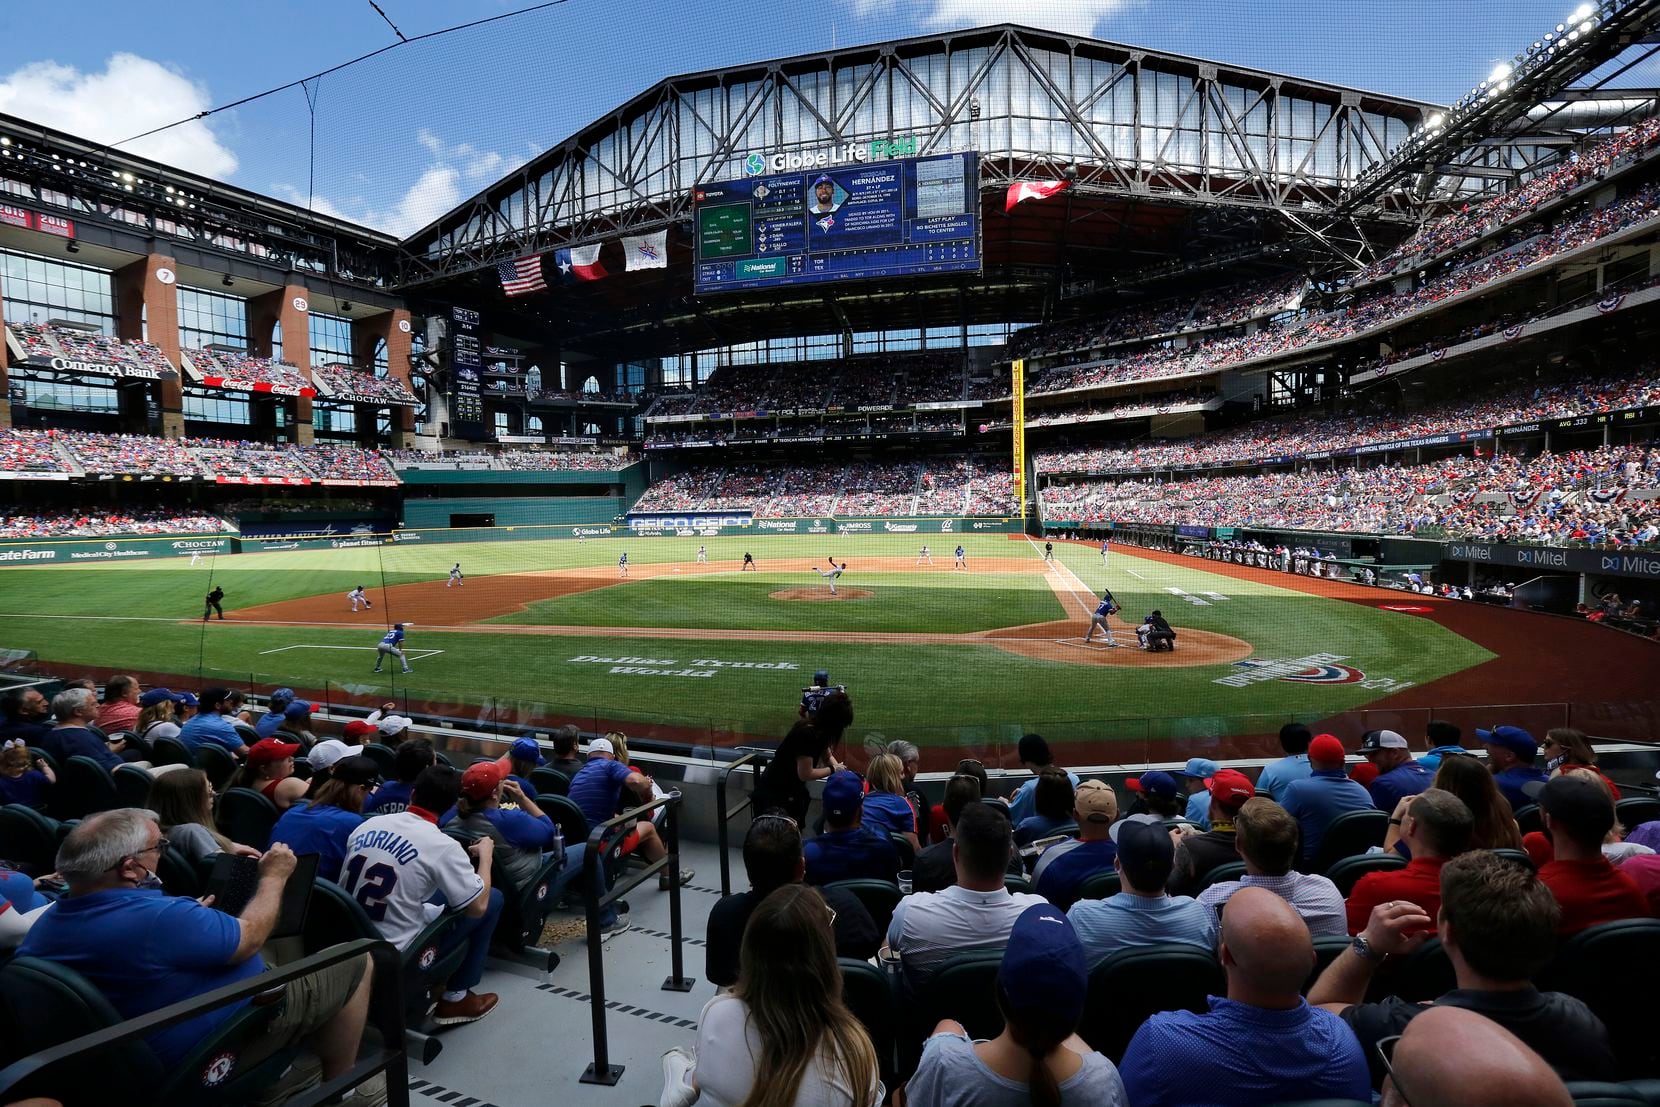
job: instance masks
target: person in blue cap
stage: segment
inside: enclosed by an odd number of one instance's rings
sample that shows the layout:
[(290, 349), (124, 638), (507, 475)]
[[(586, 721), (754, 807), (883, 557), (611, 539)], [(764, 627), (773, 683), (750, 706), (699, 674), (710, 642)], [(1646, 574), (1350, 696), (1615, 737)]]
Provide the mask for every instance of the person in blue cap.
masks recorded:
[(273, 737), (278, 729), (283, 725), (285, 709), (296, 699), (296, 694), (292, 688), (283, 687), (275, 690), (270, 694), (267, 713), (259, 718), (254, 725), (257, 735), (261, 738)]
[(1205, 758), (1195, 757), (1189, 759), (1180, 774), (1187, 794), (1184, 817), (1202, 831), (1209, 831), (1211, 827), (1208, 819), (1211, 795), (1206, 782), (1215, 775), (1219, 768), (1216, 762)]
[(1500, 790), (1515, 811), (1534, 802), (1524, 791), (1526, 784), (1548, 780), (1548, 774), (1535, 765), (1538, 749), (1537, 742), (1529, 732), (1519, 727), (1499, 726), (1490, 730), (1478, 729), (1476, 733), (1486, 752), (1489, 767)]
[(840, 880), (866, 878), (896, 882), (900, 866), (898, 853), (890, 840), (862, 826), (864, 781), (855, 773), (846, 769), (832, 773), (826, 780), (822, 795), (825, 831), (805, 842), (805, 880), (811, 884), (829, 884)]
[(1125, 781), (1126, 788), (1138, 797), (1131, 807), (1130, 814), (1149, 813), (1165, 818), (1175, 818), (1184, 808), (1187, 802), (1182, 798), (1183, 790), (1172, 774), (1159, 770), (1153, 770)]
[(1023, 911), (1015, 922), (999, 968), (995, 998), (1005, 1026), (995, 1039), (976, 1041), (954, 1019), (941, 1020), (927, 1042), (916, 1071), (905, 1088), (906, 1101), (914, 1107), (960, 1107), (1041, 1102), (1098, 1107), (1125, 1107), (1130, 1102), (1116, 1067), (1077, 1035), (1088, 991), (1088, 967), (1082, 945), (1066, 916), (1052, 904), (1036, 904)]
[(830, 176), (821, 174), (813, 183), (813, 199), (809, 206), (809, 213), (819, 215), (834, 213), (839, 207), (835, 199), (835, 185)]
[(522, 738), (515, 741), (510, 748), (507, 758), (508, 779), (515, 781), (524, 793), (531, 796), (536, 795), (536, 790), (530, 782), (530, 776), (533, 770), (547, 763), (538, 743), (533, 738)]

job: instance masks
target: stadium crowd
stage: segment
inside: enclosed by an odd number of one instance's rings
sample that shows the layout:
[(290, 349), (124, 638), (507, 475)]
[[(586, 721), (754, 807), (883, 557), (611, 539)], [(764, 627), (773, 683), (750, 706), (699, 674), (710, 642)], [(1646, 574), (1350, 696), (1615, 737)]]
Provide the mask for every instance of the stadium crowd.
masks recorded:
[(162, 510), (140, 511), (101, 509), (96, 511), (84, 510), (43, 511), (14, 506), (0, 508), (0, 538), (12, 540), (87, 538), (104, 538), (131, 535), (215, 534), (235, 533), (236, 528), (219, 515), (183, 510)]
[(675, 473), (649, 487), (632, 509), (643, 512), (748, 510), (761, 517), (796, 517), (834, 515), (1009, 515), (1013, 505), (1012, 477), (1003, 465), (974, 458), (943, 458), (920, 462), (827, 462), (804, 465), (746, 464), (700, 467)]
[(202, 377), (222, 377), (242, 388), (253, 389), (255, 385), (273, 386), (295, 394), (307, 390), (314, 391), (313, 387), (296, 366), (284, 361), (223, 350), (213, 351), (195, 348), (186, 348), (181, 353)]
[(503, 449), (499, 451), (461, 451), (457, 452), (410, 450), (381, 451), (381, 456), (391, 462), (395, 469), (409, 464), (424, 465), (454, 464), (471, 468), (484, 468), (516, 471), (614, 471), (623, 468), (639, 460), (636, 454), (607, 451), (543, 449)]
[(413, 405), (418, 401), (405, 383), (389, 376), (381, 377), (368, 370), (344, 364), (327, 364), (311, 368), (313, 381), (324, 394), (339, 398), (362, 402)]
[(72, 327), (26, 322), (8, 323), (8, 329), (22, 347), (25, 357), (60, 357), (125, 365), (160, 373), (171, 373), (176, 370), (157, 346), (138, 340), (126, 341)]

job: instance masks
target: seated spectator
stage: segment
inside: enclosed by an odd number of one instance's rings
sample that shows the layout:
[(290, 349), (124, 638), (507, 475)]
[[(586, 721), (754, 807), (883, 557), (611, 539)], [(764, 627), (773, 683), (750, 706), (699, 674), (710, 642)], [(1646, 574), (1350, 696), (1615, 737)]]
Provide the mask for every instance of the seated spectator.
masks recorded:
[(1433, 785), (1433, 773), (1411, 757), (1405, 738), (1393, 730), (1368, 731), (1363, 737), (1359, 753), (1377, 772), (1376, 777), (1365, 786), (1375, 807), (1391, 813), (1405, 796), (1419, 794)]
[(1198, 902), (1217, 915), (1233, 895), (1246, 888), (1260, 887), (1285, 899), (1302, 918), (1313, 936), (1341, 936), (1347, 933), (1343, 898), (1333, 883), (1324, 876), (1291, 871), (1299, 855), (1299, 829), (1296, 820), (1275, 802), (1259, 796), (1243, 803), (1235, 821), (1237, 849), (1246, 866), (1246, 875), (1239, 880), (1215, 883), (1197, 895)]
[(213, 814), (214, 795), (211, 783), (204, 772), (194, 769), (183, 769), (156, 777), (150, 790), (147, 806), (154, 814), (171, 850), (175, 850), (193, 865), (201, 866), (218, 853), (255, 857), (261, 856), (260, 850), (234, 843), (218, 831)]
[[(1037, 774), (1044, 768), (1054, 764), (1054, 758), (1046, 741), (1040, 734), (1026, 734), (1018, 742), (1017, 755), (1022, 765), (1033, 774), (1032, 778), (1021, 784), (1008, 801), (1011, 820), (1015, 826), (1035, 813), (1035, 795), (1037, 783)], [(1069, 770), (1065, 773), (1075, 790), (1079, 784), (1079, 778)]]
[(825, 824), (824, 832), (807, 841), (804, 847), (806, 862), (805, 880), (810, 884), (823, 885), (841, 880), (864, 878), (896, 881), (900, 866), (899, 854), (886, 834), (879, 834), (862, 825), (864, 797), (862, 781), (852, 771), (840, 770), (826, 780), (822, 795)]
[[(1370, 1100), (1366, 1055), (1343, 1021), (1305, 1001), (1301, 992), (1315, 959), (1309, 931), (1288, 903), (1265, 889), (1247, 887), (1234, 896), (1221, 921), (1219, 955), (1228, 980), (1227, 998), (1212, 997), (1208, 1013), (1182, 1011), (1154, 1014), (1132, 1037), (1120, 1067), (1130, 1102), (1137, 1107), (1196, 1107), (1209, 1104), (1245, 1107), (1319, 1098)], [(1254, 799), (1251, 804), (1273, 806), (1271, 800)]]
[(1548, 775), (1535, 764), (1537, 743), (1529, 732), (1518, 727), (1502, 726), (1489, 730), (1478, 730), (1477, 735), (1486, 750), (1488, 767), (1505, 798), (1509, 801), (1513, 811), (1518, 811), (1533, 802), (1524, 790), (1525, 784), (1545, 781)]
[(378, 731), (380, 742), (392, 747), (396, 747), (413, 724), (413, 719), (393, 713), (396, 704), (388, 702), (365, 717), (365, 721), (375, 725)]
[(1033, 873), (1033, 886), (1038, 893), (1064, 911), (1076, 901), (1085, 882), (1098, 873), (1110, 870), (1116, 857), (1116, 846), (1112, 839), (1111, 828), (1118, 814), (1117, 797), (1110, 785), (1098, 780), (1082, 782), (1074, 791), (1074, 817), (1080, 830), (1077, 838), (1051, 846), (1040, 855)]
[(251, 789), (260, 793), (275, 804), (280, 813), (304, 798), (308, 789), (308, 783), (294, 775), (294, 757), (301, 747), (297, 744), (285, 743), (275, 738), (259, 740), (249, 751), (247, 760), (232, 778), (231, 786)]
[(1175, 845), (1162, 819), (1149, 815), (1132, 815), (1116, 823), (1110, 828), (1118, 851), (1114, 863), (1121, 878), (1121, 892), (1103, 900), (1077, 900), (1066, 914), (1076, 930), (1091, 965), (1118, 949), (1166, 943), (1192, 944), (1208, 951), (1215, 947), (1215, 922), (1210, 913), (1189, 896), (1172, 897), (1165, 892), (1174, 864)]
[[(294, 855), (285, 846), (274, 847), (261, 858), (255, 896), (237, 917), (184, 897), (165, 896), (155, 885), (155, 867), (168, 844), (150, 811), (123, 809), (91, 815), (72, 831), (59, 848), (55, 867), (69, 885), (68, 896), (38, 919), (17, 953), (60, 963), (84, 976), (126, 1020), (260, 975), (266, 967), (259, 953), (277, 920), (284, 885), (294, 867)], [(236, 1061), (249, 1067), (305, 1039), (320, 1057), (323, 1082), (340, 1077), (354, 1065), (362, 1039), (370, 997), (372, 970), (367, 954), (295, 981), (284, 988), (280, 1006), (265, 1034), (247, 1045)], [(248, 1003), (218, 1008), (151, 1034), (145, 1039), (164, 1068), (176, 1066), (185, 1054)]]
[(466, 848), (437, 828), (440, 814), (455, 806), (460, 796), (461, 773), (449, 765), (436, 764), (423, 771), (415, 784), (408, 809), (367, 819), (349, 839), (340, 882), (345, 891), (357, 897), (372, 896), (383, 910), (374, 920), (380, 935), (403, 951), (445, 910), (462, 917), (443, 937), (438, 959), (465, 945), (467, 954), (459, 969), (436, 991), (433, 1019), (440, 1027), (474, 1022), (488, 1015), (498, 1002), (496, 994), (471, 991), (481, 979), (493, 932), (504, 903), (502, 893), (490, 885), (493, 840), (485, 836)]
[(1026, 846), (1039, 839), (1049, 836), (1073, 822), (1074, 789), (1065, 772), (1053, 765), (1039, 771), (1034, 795), (1034, 813), (1014, 827), (1014, 839), (1017, 846)]
[(1425, 731), (1426, 739), (1430, 747), (1428, 751), (1417, 760), (1432, 774), (1438, 770), (1443, 756), (1469, 753), (1462, 745), (1461, 740), (1462, 730), (1455, 724), (1442, 720), (1433, 720), (1426, 724)]
[(805, 822), (810, 801), (806, 783), (815, 780), (825, 780), (846, 767), (831, 752), (853, 719), (851, 700), (844, 692), (831, 692), (816, 700), (818, 706), (809, 717), (795, 723), (778, 747), (773, 758), (761, 773), (753, 794), (753, 809), (758, 812), (783, 811), (800, 825)]
[(906, 1102), (914, 1107), (1038, 1103), (1108, 1107), (1128, 1107), (1124, 1086), (1113, 1064), (1076, 1035), (1088, 992), (1088, 956), (1067, 918), (1051, 905), (1040, 903), (1024, 909), (1014, 922), (998, 973), (996, 1000), (1005, 1027), (996, 1039), (974, 1042), (960, 1024), (948, 1018), (937, 1025), (926, 1043), (917, 1069), (905, 1089)]
[[(298, 744), (302, 751), (309, 751), (317, 739), (310, 729), (312, 706), (308, 701), (294, 700), (284, 709), (282, 722), (273, 736), (283, 741)], [(234, 707), (234, 702), (227, 706)]]
[(330, 778), (332, 767), (345, 758), (359, 755), (358, 748), (338, 739), (325, 739), (318, 742), (296, 760), (304, 760), (312, 772), (308, 780), (307, 798), (315, 797), (320, 787)]
[(374, 741), (379, 732), (376, 726), (362, 719), (348, 721), (342, 728), (341, 740), (350, 746), (359, 747)]
[(1630, 877), (1614, 866), (1602, 852), (1604, 839), (1617, 822), (1611, 796), (1598, 781), (1575, 774), (1564, 774), (1529, 790), (1539, 805), (1546, 831), (1554, 848), (1554, 859), (1539, 868), (1538, 878), (1554, 895), (1561, 911), (1559, 933), (1566, 937), (1591, 926), (1622, 919), (1649, 916), (1648, 901)]
[(1221, 769), (1204, 782), (1210, 803), (1206, 818), (1211, 829), (1203, 833), (1182, 835), (1177, 846), (1169, 889), (1172, 895), (1197, 895), (1204, 880), (1215, 868), (1238, 861), (1240, 856), (1236, 843), (1235, 821), (1242, 804), (1255, 797), (1255, 788), (1244, 774), (1232, 769)]
[(738, 982), (730, 994), (717, 995), (706, 1004), (699, 1019), (694, 1066), (676, 1052), (665, 1058), (666, 1102), (732, 1107), (742, 1104), (815, 1104), (824, 1107), (878, 1107), (885, 1100), (875, 1051), (863, 1027), (843, 1003), (829, 908), (819, 890), (788, 882), (760, 899), (743, 931)]
[(184, 724), (178, 737), (193, 754), (203, 742), (212, 741), (240, 757), (246, 757), (249, 751), (233, 723), (227, 716), (230, 706), (230, 689), (216, 686), (204, 689), (200, 696), (198, 713)]
[(35, 757), (22, 739), (6, 739), (0, 747), (0, 805), (17, 804), (44, 810), (56, 781), (56, 776), (50, 765), (42, 758)]
[(1125, 787), (1137, 796), (1131, 807), (1130, 814), (1153, 814), (1162, 819), (1172, 819), (1178, 817), (1184, 808), (1183, 791), (1173, 775), (1159, 770), (1154, 770), (1126, 780)]
[(1308, 727), (1300, 723), (1288, 723), (1280, 728), (1279, 743), (1286, 756), (1267, 765), (1260, 774), (1255, 786), (1257, 791), (1268, 799), (1278, 800), (1285, 787), (1294, 781), (1308, 777), (1313, 772), (1307, 754), (1313, 736)]
[(914, 893), (899, 901), (887, 931), (886, 948), (900, 956), (906, 981), (913, 989), (921, 985), (940, 964), (959, 954), (968, 951), (1004, 948), (1016, 920), (1026, 908), (1045, 901), (1032, 893), (1008, 893), (1004, 883), (1008, 855), (1013, 849), (1011, 828), (1006, 820), (982, 804), (970, 804), (964, 809), (956, 827), (954, 846), (957, 883), (938, 892)]
[(1406, 869), (1368, 873), (1356, 881), (1345, 904), (1349, 934), (1359, 934), (1370, 920), (1373, 908), (1383, 903), (1402, 900), (1418, 905), (1433, 921), (1440, 907), (1440, 872), (1445, 862), (1468, 849), (1474, 821), (1470, 810), (1452, 793), (1432, 788), (1412, 797), (1402, 797), (1404, 814), (1393, 817), (1402, 823), (1402, 838), (1411, 853)]
[(1180, 775), (1187, 796), (1183, 814), (1184, 818), (1202, 831), (1209, 831), (1208, 815), (1211, 799), (1206, 782), (1217, 773), (1219, 767), (1213, 760), (1195, 757), (1189, 759)]
[[(706, 931), (706, 978), (718, 987), (727, 988), (737, 983), (740, 973), (740, 945), (747, 923), (763, 900), (778, 888), (805, 881), (805, 860), (799, 828), (786, 816), (770, 813), (753, 819), (743, 845), (743, 857), (750, 890), (721, 898), (711, 910)], [(819, 889), (834, 916), (831, 920), (836, 956), (866, 961), (875, 956), (882, 939), (875, 922), (858, 897), (843, 889), (827, 886)]]
[(365, 805), (365, 815), (391, 814), (408, 809), (415, 781), (425, 769), (437, 762), (431, 743), (424, 739), (413, 739), (400, 744), (395, 751), (393, 779), (383, 783), (372, 792)]
[(47, 733), (52, 729), (51, 705), (40, 691), (32, 687), (7, 692), (0, 700), (0, 740), (22, 740), (29, 746), (39, 746)]
[(1375, 971), (1385, 958), (1410, 952), (1430, 937), (1424, 928), (1432, 923), (1454, 970), (1457, 988), (1435, 999), (1434, 1004), (1465, 1008), (1494, 1020), (1539, 1053), (1564, 1079), (1615, 1080), (1617, 1065), (1603, 1023), (1578, 999), (1559, 993), (1537, 991), (1530, 982), (1554, 954), (1560, 912), (1547, 886), (1526, 867), (1487, 851), (1470, 851), (1445, 863), (1441, 872), (1440, 911), (1433, 921), (1415, 904), (1403, 901), (1377, 905), (1361, 935), (1325, 969), (1310, 991), (1309, 1001), (1339, 1015), (1354, 1030), (1373, 1066), (1373, 1085), (1383, 1076), (1376, 1052), (1377, 1042), (1398, 1034), (1428, 1006), (1391, 996), (1377, 1003), (1362, 1002)]
[(1309, 748), (1310, 776), (1285, 786), (1280, 804), (1299, 824), (1302, 840), (1302, 859), (1311, 862), (1318, 854), (1326, 829), (1335, 818), (1349, 811), (1374, 809), (1371, 797), (1364, 787), (1348, 779), (1344, 770), (1345, 752), (1340, 742), (1333, 735), (1323, 734), (1313, 739)]
[(581, 732), (576, 726), (567, 724), (553, 730), (554, 755), (547, 763), (552, 768), (570, 778), (582, 767), (583, 759), (577, 750)]
[[(534, 795), (536, 790), (530, 781), (530, 776), (534, 769), (544, 765), (546, 760), (538, 743), (532, 738), (521, 738), (513, 742), (505, 759), (504, 767), (509, 775), (517, 784), (521, 792), (528, 795)], [(626, 764), (627, 760), (625, 752), (620, 759)]]
[(317, 873), (320, 878), (338, 882), (348, 840), (363, 820), (363, 805), (372, 787), (379, 779), (379, 766), (373, 759), (361, 754), (340, 759), (329, 767), (328, 779), (313, 790), (309, 802), (293, 804), (280, 816), (271, 834), (271, 842), (286, 844), (297, 855), (315, 853), (319, 856)]
[(1581, 768), (1596, 771), (1606, 782), (1616, 803), (1622, 798), (1618, 786), (1597, 768), (1597, 756), (1587, 736), (1580, 730), (1565, 727), (1549, 729), (1540, 751), (1546, 759), (1545, 770), (1552, 773), (1560, 769)]
[[(1524, 844), (1509, 803), (1503, 796), (1493, 775), (1479, 760), (1466, 754), (1449, 754), (1442, 758), (1434, 779), (1434, 787), (1449, 792), (1461, 800), (1472, 813), (1473, 825), (1469, 849), (1522, 849)], [(1394, 812), (1384, 846), (1406, 854), (1404, 843), (1396, 845), (1403, 824), (1394, 821), (1403, 818), (1405, 810), (1403, 806)]]
[(177, 718), (178, 707), (183, 703), (183, 697), (165, 688), (152, 688), (139, 698), (140, 713), (134, 725), (135, 732), (146, 742), (152, 742), (160, 738), (178, 738), (181, 728)]
[(869, 790), (865, 797), (862, 819), (864, 825), (875, 833), (896, 834), (904, 838), (911, 844), (913, 851), (920, 847), (916, 814), (905, 795), (902, 777), (903, 765), (899, 758), (891, 754), (883, 753), (871, 759), (868, 769)]
[(134, 731), (140, 711), (138, 681), (132, 676), (118, 675), (110, 678), (105, 685), (103, 705), (98, 714), (96, 724), (106, 735), (122, 731)]
[(233, 689), (228, 698), (228, 709), (226, 713), (234, 723), (241, 723), (252, 727), (254, 719), (253, 709), (248, 705), (246, 695), (239, 690)]
[(269, 697), (267, 711), (254, 724), (257, 735), (261, 738), (272, 737), (284, 721), (286, 708), (297, 698), (293, 689), (284, 687), (273, 691)]
[[(945, 827), (945, 838), (919, 852), (914, 859), (912, 891), (917, 892), (936, 892), (951, 886), (956, 882), (956, 868), (953, 854), (955, 826), (965, 808), (971, 803), (983, 802), (980, 778), (969, 774), (960, 773), (947, 782), (940, 818)], [(1024, 878), (1025, 871), (1018, 853), (1011, 852), (1005, 871), (1007, 876)], [(1003, 817), (1001, 805), (994, 802), (986, 806)]]
[[(601, 737), (590, 744), (588, 760), (571, 782), (568, 796), (582, 811), (591, 829), (613, 818), (618, 811), (622, 792), (626, 788), (640, 804), (651, 802), (651, 779), (618, 761), (611, 742)], [(637, 850), (646, 861), (653, 862), (666, 856), (668, 850), (651, 819), (640, 819), (623, 840), (622, 849), (625, 854)], [(677, 876), (681, 885), (689, 882), (694, 875), (692, 869), (682, 869)], [(669, 888), (670, 874), (665, 870), (659, 880), (660, 889)]]
[[(1600, 848), (1604, 857), (1617, 866), (1636, 856), (1646, 855), (1653, 852), (1652, 847), (1639, 841), (1627, 841), (1623, 826), (1616, 822), (1605, 835)], [(1523, 835), (1523, 848), (1538, 869), (1555, 859), (1553, 841), (1547, 832), (1535, 831)], [(1568, 765), (1556, 769), (1551, 775), (1553, 779), (1560, 776), (1574, 776), (1590, 781), (1607, 792), (1611, 804), (1618, 802), (1614, 784), (1597, 769), (1589, 766)], [(1526, 787), (1530, 793), (1543, 785), (1532, 784)]]
[[(33, 926), (56, 901), (40, 894), (35, 887), (35, 881), (22, 872), (0, 869), (0, 951), (12, 951), (24, 940)], [(24, 1101), (25, 1104), (37, 1101)], [(50, 1101), (38, 1101), (43, 1104)]]
[(40, 739), (41, 748), (59, 765), (63, 767), (72, 756), (86, 756), (111, 771), (124, 763), (121, 751), (126, 750), (125, 742), (120, 739), (107, 740), (88, 727), (94, 725), (98, 709), (95, 695), (86, 688), (68, 688), (53, 697), (51, 710), (58, 724)]
[[(1383, 1081), (1381, 1107), (1571, 1107), (1574, 1101), (1562, 1081), (1540, 1055), (1498, 1023), (1479, 1014), (1453, 1006), (1432, 1006), (1406, 1025), (1389, 1058), (1389, 1073)], [(1406, 1100), (1403, 1088), (1411, 1088), (1411, 1101)]]

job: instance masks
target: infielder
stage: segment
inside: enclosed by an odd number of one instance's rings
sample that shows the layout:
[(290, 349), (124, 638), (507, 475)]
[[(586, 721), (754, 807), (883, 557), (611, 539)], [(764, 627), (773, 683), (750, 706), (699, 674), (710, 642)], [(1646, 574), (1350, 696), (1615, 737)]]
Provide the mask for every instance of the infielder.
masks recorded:
[(817, 566), (813, 567), (813, 571), (828, 581), (831, 596), (837, 595), (835, 580), (846, 571), (847, 565), (845, 561), (839, 566), (835, 563), (833, 556), (828, 558), (831, 570), (820, 570)]
[(202, 559), (202, 553), (198, 550), (192, 550), (191, 559), (189, 567), (195, 567)]
[(953, 571), (960, 570), (967, 571), (966, 554), (964, 547), (959, 544), (955, 547)]
[(700, 545), (697, 552), (696, 561), (699, 564), (703, 564), (707, 563), (707, 556), (705, 547)]
[(464, 586), (464, 579), (460, 564), (457, 562), (452, 567), (446, 584), (446, 588), (454, 586)]
[(413, 672), (402, 648), (405, 637), (404, 623), (398, 623), (383, 636), (378, 645), (374, 673), (380, 673), (382, 663), (387, 655), (395, 657), (401, 664), (403, 673), (407, 674)]
[(1087, 644), (1092, 641), (1095, 631), (1098, 627), (1105, 632), (1105, 644), (1109, 647), (1120, 646), (1114, 638), (1109, 620), (1109, 616), (1121, 610), (1109, 590), (1104, 590), (1100, 602), (1091, 618), (1089, 629), (1083, 640)]
[(351, 604), (351, 612), (356, 613), (360, 608), (367, 610), (372, 608), (372, 604), (366, 595), (364, 587), (360, 585), (345, 595)]
[(918, 565), (927, 565), (931, 567), (932, 563), (931, 553), (928, 545), (923, 545), (919, 552), (916, 563)]
[(628, 556), (625, 550), (620, 554), (618, 562), (619, 572), (619, 577), (627, 577), (628, 573)]

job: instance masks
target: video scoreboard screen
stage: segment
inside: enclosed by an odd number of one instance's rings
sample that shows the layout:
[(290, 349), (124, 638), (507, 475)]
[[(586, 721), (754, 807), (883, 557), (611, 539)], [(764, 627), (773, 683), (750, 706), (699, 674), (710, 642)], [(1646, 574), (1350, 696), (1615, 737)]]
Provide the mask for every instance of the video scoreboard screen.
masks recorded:
[(743, 291), (838, 280), (981, 271), (978, 219), (978, 158), (973, 152), (915, 158), (832, 165), (772, 174), (758, 155), (750, 163), (762, 171), (740, 180), (703, 187), (694, 195), (695, 293)]

